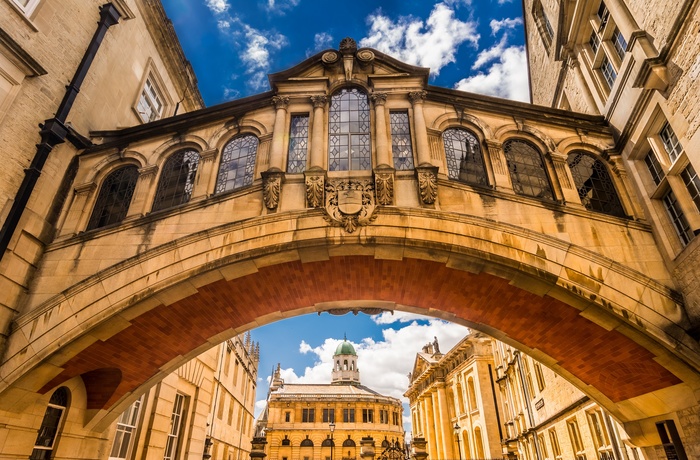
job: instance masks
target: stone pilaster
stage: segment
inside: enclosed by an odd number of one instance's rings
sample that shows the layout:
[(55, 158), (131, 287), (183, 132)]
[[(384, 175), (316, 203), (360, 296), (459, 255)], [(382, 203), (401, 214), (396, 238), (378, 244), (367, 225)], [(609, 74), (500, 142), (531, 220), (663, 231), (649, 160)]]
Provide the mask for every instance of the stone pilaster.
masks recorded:
[(211, 177), (216, 176), (215, 165), (215, 161), (218, 151), (217, 149), (210, 149), (200, 153), (200, 160), (198, 166), (196, 181), (193, 188), (192, 199), (203, 198), (207, 197), (210, 189)]
[(427, 95), (426, 91), (415, 91), (408, 94), (410, 100), (413, 107), (414, 130), (417, 144), (416, 147), (417, 152), (418, 166), (423, 166), (434, 165), (431, 161), (427, 130), (423, 110), (423, 104)]
[(311, 96), (311, 100), (313, 105), (313, 120), (311, 134), (310, 158), (308, 164), (308, 169), (318, 168), (323, 170), (324, 160), (324, 151), (323, 146), (325, 119), (325, 109), (327, 102), (327, 98), (324, 94), (319, 96)]
[(90, 209), (87, 208), (87, 203), (90, 197), (95, 191), (98, 188), (94, 182), (91, 182), (79, 185), (74, 188), (74, 196), (67, 216), (61, 231), (61, 236), (68, 235), (74, 235), (87, 227), (87, 221), (90, 215)]
[(500, 142), (492, 140), (486, 140), (487, 150), (487, 156), (491, 165), (495, 182), (495, 188), (498, 190), (504, 190), (512, 192), (512, 186), (505, 156), (503, 150), (503, 144)]
[(284, 167), (284, 142), (286, 131), (286, 117), (289, 100), (289, 96), (273, 96), (272, 101), (276, 110), (273, 131), (272, 144), (270, 154), (270, 170), (275, 170), (282, 171)]
[(159, 169), (157, 165), (148, 165), (138, 169), (139, 175), (134, 192), (131, 205), (127, 214), (127, 218), (132, 217), (141, 217), (150, 211), (150, 207), (155, 191), (154, 185), (157, 175)]
[(386, 123), (385, 109), (385, 105), (387, 97), (387, 93), (373, 93), (370, 97), (374, 104), (375, 118), (375, 143), (377, 154), (377, 167), (391, 167), (393, 162), (391, 156), (390, 148), (388, 140), (388, 135)]

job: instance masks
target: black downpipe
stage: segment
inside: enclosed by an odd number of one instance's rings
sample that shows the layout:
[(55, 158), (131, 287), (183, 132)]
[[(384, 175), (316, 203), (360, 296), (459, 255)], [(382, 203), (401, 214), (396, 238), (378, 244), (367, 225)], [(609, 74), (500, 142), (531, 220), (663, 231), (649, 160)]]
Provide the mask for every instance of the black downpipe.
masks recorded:
[(498, 404), (495, 386), (493, 375), (493, 371), (490, 363), (488, 366), (490, 381), (491, 388), (493, 396), (493, 399), (496, 415), (499, 432), (499, 436), (502, 441), (504, 439), (503, 434), (503, 430), (500, 418), (500, 410)]
[(37, 146), (37, 151), (29, 167), (25, 171), (25, 176), (6, 219), (0, 231), (0, 261), (3, 258), (25, 208), (37, 182), (49, 154), (55, 146), (64, 142), (68, 134), (68, 130), (65, 125), (66, 120), (83, 82), (100, 46), (108, 28), (117, 23), (121, 15), (111, 2), (100, 6), (100, 18), (98, 26), (86, 51), (78, 67), (56, 112), (55, 117), (45, 120), (40, 126), (41, 141)]

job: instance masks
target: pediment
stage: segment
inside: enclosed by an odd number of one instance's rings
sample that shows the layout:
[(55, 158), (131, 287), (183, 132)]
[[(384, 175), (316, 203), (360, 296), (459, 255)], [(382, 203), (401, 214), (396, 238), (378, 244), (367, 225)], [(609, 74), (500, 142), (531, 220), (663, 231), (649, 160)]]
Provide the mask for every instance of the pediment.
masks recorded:
[(367, 83), (373, 78), (402, 77), (400, 78), (412, 77), (424, 85), (428, 84), (429, 69), (410, 65), (396, 59), (372, 48), (357, 48), (353, 39), (346, 38), (342, 41), (338, 50), (330, 49), (322, 51), (291, 68), (268, 76), (271, 88), (276, 90), (288, 83), (321, 79), (328, 80), (330, 85), (344, 81), (363, 81)]
[(416, 356), (412, 370), (411, 375), (411, 382), (424, 373), (430, 366), (430, 362), (422, 354), (418, 353)]

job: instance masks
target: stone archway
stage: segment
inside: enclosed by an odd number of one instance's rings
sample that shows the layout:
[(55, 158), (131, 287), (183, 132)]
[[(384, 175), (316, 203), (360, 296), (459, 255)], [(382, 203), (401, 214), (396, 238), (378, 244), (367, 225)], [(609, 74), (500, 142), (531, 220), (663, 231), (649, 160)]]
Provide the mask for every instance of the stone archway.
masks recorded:
[(591, 251), (543, 234), (480, 218), (425, 210), (387, 209), (374, 224), (351, 236), (340, 229), (327, 227), (319, 210), (275, 215), (229, 224), (177, 239), (102, 270), (43, 302), (17, 321), (17, 327), (10, 339), (3, 371), (2, 409), (10, 409), (19, 394), (44, 393), (72, 378), (82, 378), (87, 394), (86, 406), (91, 427), (105, 427), (142, 386), (152, 384), (192, 357), (232, 335), (272, 321), (309, 312), (343, 308), (382, 308), (417, 312), (465, 324), (521, 348), (566, 377), (623, 421), (644, 420), (695, 405), (694, 393), (699, 388), (697, 343), (683, 331), (687, 322), (672, 290), (642, 274)]

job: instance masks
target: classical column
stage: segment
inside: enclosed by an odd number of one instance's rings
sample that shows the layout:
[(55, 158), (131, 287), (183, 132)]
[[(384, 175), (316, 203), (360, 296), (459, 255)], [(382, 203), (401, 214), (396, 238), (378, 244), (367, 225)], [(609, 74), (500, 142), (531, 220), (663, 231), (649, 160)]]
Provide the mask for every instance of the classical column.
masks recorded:
[(279, 203), (284, 177), (284, 141), (286, 133), (286, 116), (289, 100), (289, 96), (273, 96), (272, 101), (276, 109), (272, 141), (270, 152), (269, 170), (261, 172), (262, 183), (263, 187), (263, 200), (266, 208), (271, 211), (276, 210)]
[(88, 198), (93, 194), (97, 187), (94, 182), (89, 182), (75, 187), (73, 199), (67, 216), (62, 226), (60, 235), (74, 235), (87, 227), (86, 216), (90, 215), (90, 211), (87, 207)]
[(392, 205), (394, 201), (394, 182), (395, 170), (393, 167), (393, 160), (391, 157), (391, 148), (389, 144), (386, 123), (385, 111), (386, 93), (372, 93), (371, 98), (374, 103), (375, 115), (375, 142), (377, 154), (377, 165), (374, 169), (375, 188), (378, 204), (383, 205)]
[(284, 142), (286, 131), (286, 114), (289, 101), (289, 96), (273, 96), (272, 101), (276, 108), (275, 119), (273, 129), (273, 135), (270, 156), (270, 170), (284, 171)]
[(129, 210), (127, 214), (127, 218), (132, 217), (141, 217), (150, 211), (155, 191), (154, 183), (158, 170), (158, 165), (148, 165), (138, 169), (139, 176), (137, 181)]
[(216, 176), (216, 172), (214, 170), (215, 160), (218, 150), (216, 149), (210, 149), (200, 153), (200, 159), (195, 183), (193, 189), (192, 200), (199, 198), (206, 198), (210, 189), (211, 177), (212, 175)]
[(313, 168), (323, 169), (324, 159), (323, 141), (324, 127), (324, 118), (325, 107), (327, 103), (327, 97), (323, 95), (318, 96), (311, 96), (310, 98), (314, 107), (311, 142), (310, 155), (307, 169), (315, 169)]
[(387, 97), (387, 93), (383, 93), (373, 93), (370, 97), (374, 104), (375, 118), (375, 128), (376, 138), (375, 142), (377, 153), (377, 166), (380, 167), (386, 166), (391, 168), (392, 164), (386, 124), (385, 109), (385, 105)]
[(456, 458), (456, 456), (450, 455), (454, 453), (453, 432), (448, 410), (444, 382), (438, 386), (436, 395), (438, 404), (438, 415), (437, 420), (439, 420), (439, 441), (441, 444), (441, 449), (443, 454), (441, 458)]
[(557, 193), (561, 193), (563, 201), (566, 203), (582, 205), (580, 197), (574, 183), (570, 169), (567, 162), (567, 156), (555, 151), (550, 151), (549, 155), (553, 163), (556, 182), (559, 186), (559, 190), (552, 190), (556, 198)]
[(410, 100), (413, 107), (414, 130), (417, 144), (416, 146), (418, 163), (419, 166), (432, 165), (430, 155), (427, 131), (423, 110), (423, 104), (427, 93), (424, 91), (415, 91), (408, 94)]
[(436, 405), (434, 401), (435, 394), (433, 389), (428, 391), (427, 401), (426, 422), (428, 422), (426, 427), (429, 457), (436, 459), (441, 458), (438, 454), (438, 449), (436, 431), (437, 426), (435, 422), (437, 415), (435, 409)]

